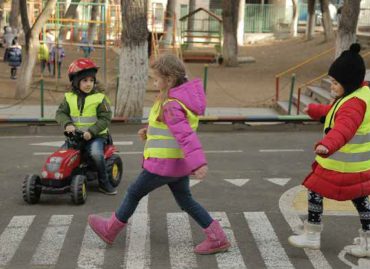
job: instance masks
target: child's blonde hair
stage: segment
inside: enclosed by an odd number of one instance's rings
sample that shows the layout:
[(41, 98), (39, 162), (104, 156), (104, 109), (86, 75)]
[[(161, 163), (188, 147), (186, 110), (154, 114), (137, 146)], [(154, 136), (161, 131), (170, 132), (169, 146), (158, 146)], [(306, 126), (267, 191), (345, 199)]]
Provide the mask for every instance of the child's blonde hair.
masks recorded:
[(167, 89), (161, 89), (161, 93), (159, 94), (158, 99), (160, 110), (159, 117), (161, 121), (163, 118), (163, 111), (162, 107), (164, 102), (168, 99), (168, 92), (170, 88), (176, 87), (188, 81), (186, 74), (185, 64), (176, 56), (171, 54), (166, 54), (161, 56), (157, 59), (151, 64), (151, 68), (159, 73), (159, 75), (165, 78), (169, 78), (173, 79), (174, 83), (172, 86)]

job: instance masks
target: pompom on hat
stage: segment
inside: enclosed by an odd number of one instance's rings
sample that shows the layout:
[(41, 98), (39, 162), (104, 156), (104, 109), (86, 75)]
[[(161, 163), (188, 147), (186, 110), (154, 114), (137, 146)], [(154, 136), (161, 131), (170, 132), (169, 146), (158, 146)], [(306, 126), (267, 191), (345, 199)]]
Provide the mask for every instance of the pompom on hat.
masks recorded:
[(361, 45), (355, 43), (350, 46), (349, 50), (343, 51), (341, 55), (333, 62), (329, 69), (328, 75), (330, 76), (340, 83), (344, 89), (346, 95), (351, 93), (360, 88), (364, 80), (366, 71), (365, 64), (363, 59), (359, 53), (361, 49)]

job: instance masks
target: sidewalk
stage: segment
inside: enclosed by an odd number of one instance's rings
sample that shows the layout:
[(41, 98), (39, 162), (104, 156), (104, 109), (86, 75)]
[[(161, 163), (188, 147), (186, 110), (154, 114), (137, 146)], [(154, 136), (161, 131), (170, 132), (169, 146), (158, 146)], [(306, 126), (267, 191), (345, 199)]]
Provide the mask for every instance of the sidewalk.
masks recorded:
[[(275, 116), (279, 114), (273, 109), (269, 108), (243, 108), (221, 107), (208, 107), (205, 114), (207, 116), (271, 116)], [(30, 118), (34, 119), (37, 118), (41, 118), (41, 109), (40, 105), (18, 105), (13, 107), (7, 108), (1, 108), (8, 106), (5, 104), (0, 104), (0, 119), (19, 118), (27, 119)], [(44, 118), (53, 119), (58, 106), (53, 106), (49, 105), (44, 107)], [(147, 119), (149, 112), (150, 107), (144, 107), (144, 113), (143, 117)], [(114, 108), (112, 106), (112, 111)]]

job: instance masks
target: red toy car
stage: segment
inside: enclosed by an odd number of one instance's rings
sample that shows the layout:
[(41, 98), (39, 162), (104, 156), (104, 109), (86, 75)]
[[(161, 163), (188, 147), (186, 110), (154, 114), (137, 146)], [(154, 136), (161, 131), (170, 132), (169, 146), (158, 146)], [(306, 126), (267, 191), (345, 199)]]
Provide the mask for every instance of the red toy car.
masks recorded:
[[(86, 185), (88, 181), (97, 180), (97, 174), (95, 165), (84, 150), (84, 146), (83, 131), (77, 130), (73, 133), (64, 133), (67, 138), (66, 144), (48, 157), (41, 173), (41, 177), (33, 174), (26, 176), (23, 183), (23, 199), (30, 204), (34, 204), (38, 202), (42, 193), (53, 194), (60, 194), (70, 192), (73, 203), (78, 204), (84, 204), (87, 198), (87, 194)], [(117, 187), (121, 181), (123, 166), (121, 158), (116, 154), (117, 150), (113, 144), (112, 139), (109, 137), (109, 142), (105, 147), (104, 154), (108, 175), (108, 179), (113, 187)]]

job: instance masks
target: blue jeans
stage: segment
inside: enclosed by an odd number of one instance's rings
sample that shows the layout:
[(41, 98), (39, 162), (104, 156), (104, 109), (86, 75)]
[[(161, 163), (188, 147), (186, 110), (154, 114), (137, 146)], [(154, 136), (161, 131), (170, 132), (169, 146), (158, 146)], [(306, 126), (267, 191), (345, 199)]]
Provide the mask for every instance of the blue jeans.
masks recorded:
[(213, 220), (207, 211), (197, 202), (192, 197), (189, 185), (189, 177), (187, 176), (179, 178), (159, 176), (160, 175), (153, 174), (145, 170), (143, 170), (136, 180), (129, 187), (120, 207), (116, 211), (116, 216), (120, 221), (127, 222), (134, 212), (140, 200), (150, 192), (164, 185), (168, 185), (177, 202), (181, 209), (185, 211), (203, 228), (207, 228)]
[(107, 141), (107, 138), (98, 137), (90, 140), (86, 142), (85, 149), (96, 166), (98, 174), (99, 183), (107, 182), (108, 178), (106, 167), (106, 163), (104, 157), (104, 148)]

